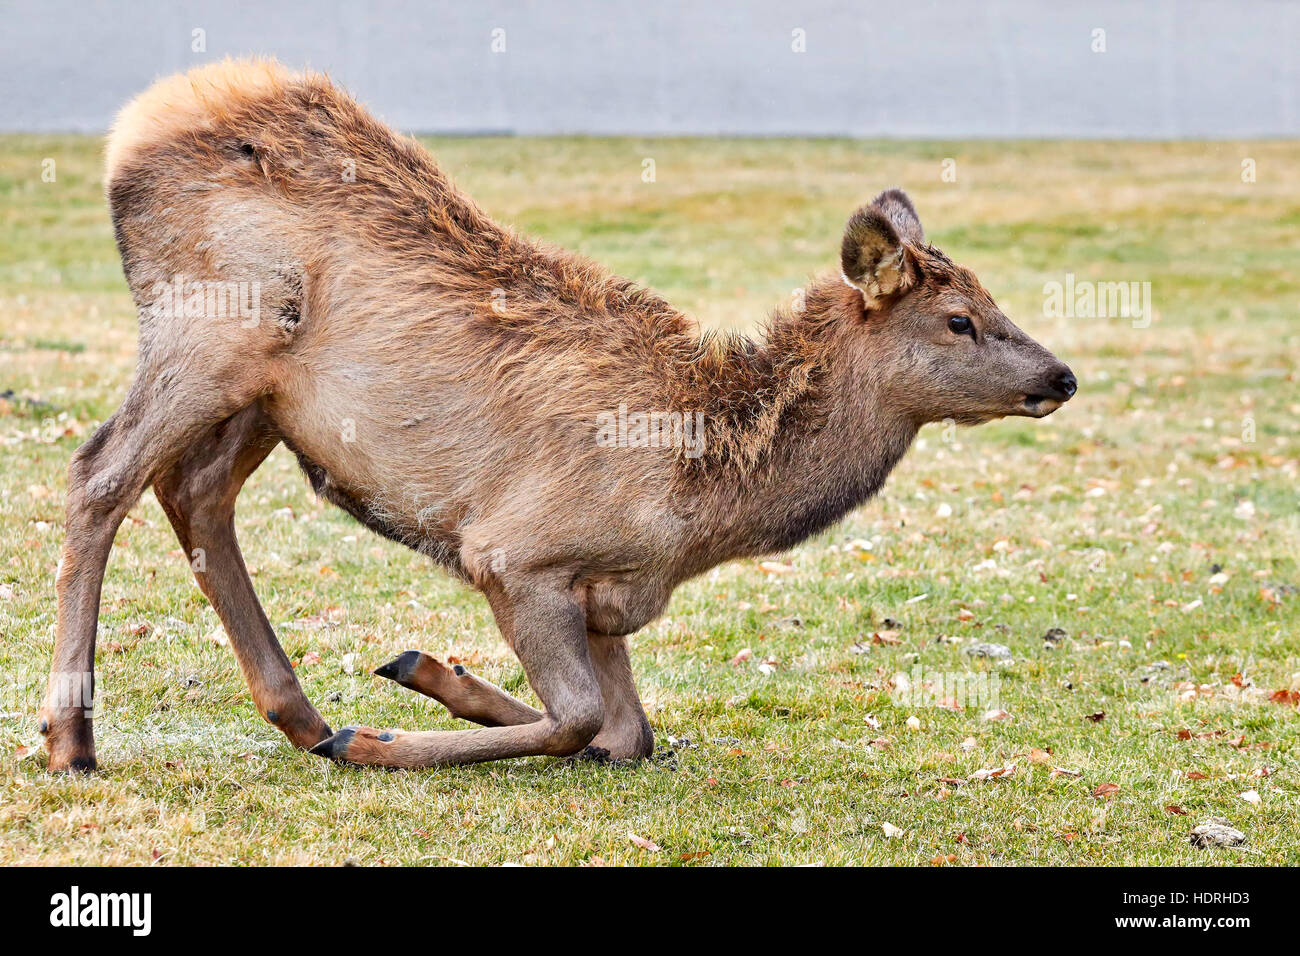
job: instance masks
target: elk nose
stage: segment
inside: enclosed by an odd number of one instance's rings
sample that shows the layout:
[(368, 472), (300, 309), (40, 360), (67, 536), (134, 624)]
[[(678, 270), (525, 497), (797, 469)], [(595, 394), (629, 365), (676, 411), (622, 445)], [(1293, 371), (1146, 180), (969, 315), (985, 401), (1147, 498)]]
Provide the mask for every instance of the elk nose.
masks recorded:
[(1058, 378), (1054, 384), (1057, 389), (1064, 393), (1067, 399), (1073, 396), (1077, 390), (1077, 381), (1073, 373), (1067, 369)]

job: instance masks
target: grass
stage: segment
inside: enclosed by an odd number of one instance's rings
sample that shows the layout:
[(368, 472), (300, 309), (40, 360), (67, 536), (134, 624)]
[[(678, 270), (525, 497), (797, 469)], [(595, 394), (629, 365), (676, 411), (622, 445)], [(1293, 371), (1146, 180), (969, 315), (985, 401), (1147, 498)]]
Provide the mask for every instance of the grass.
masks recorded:
[[(843, 222), (857, 203), (895, 182), (910, 190), (937, 245), (976, 270), (1007, 312), (1076, 369), (1083, 389), (1072, 404), (1045, 422), (1014, 420), (960, 432), (929, 426), (878, 499), (788, 556), (784, 574), (737, 561), (680, 588), (664, 617), (634, 639), (634, 665), (659, 741), (690, 739), (636, 768), (536, 759), (417, 773), (343, 768), (295, 751), (255, 713), (214, 614), (196, 588), (160, 507), (147, 493), (119, 532), (104, 586), (98, 660), (100, 773), (82, 780), (45, 774), (34, 717), (50, 656), (65, 468), (72, 451), (119, 402), (133, 370), (135, 325), (100, 191), (98, 142), (84, 137), (0, 138), (0, 667), (0, 864), (533, 863), (564, 864), (1300, 864), (1300, 713), (1271, 695), (1300, 688), (1300, 586), (1299, 181), (1296, 143), (869, 143), (840, 141), (451, 139), (429, 143), (446, 167), (493, 215), (649, 283), (709, 324), (749, 325), (834, 259)], [(282, 448), (251, 480), (240, 501), (239, 528), (258, 591), (309, 694), (333, 725), (456, 727), (439, 706), (367, 673), (407, 646), (457, 658), (527, 699), (533, 699), (480, 598), (316, 500)], [(1043, 284), (1076, 279), (1151, 282), (1155, 321), (1045, 318)], [(898, 673), (917, 680), (985, 679), (998, 698), (956, 709), (899, 693)], [(1185, 834), (1206, 816), (1225, 816), (1248, 836), (1245, 848), (1193, 849)], [(963, 651), (979, 640), (1008, 645), (1014, 664), (973, 660)], [(1014, 774), (981, 783), (972, 773), (1013, 764)], [(1242, 158), (1256, 160), (1258, 182), (1241, 182)], [(1055, 626), (1068, 636), (1050, 649), (1041, 636)], [(642, 182), (643, 158), (655, 159), (656, 182)], [(944, 158), (956, 159), (957, 182), (942, 180)], [(41, 180), (44, 158), (55, 160), (56, 181)]]

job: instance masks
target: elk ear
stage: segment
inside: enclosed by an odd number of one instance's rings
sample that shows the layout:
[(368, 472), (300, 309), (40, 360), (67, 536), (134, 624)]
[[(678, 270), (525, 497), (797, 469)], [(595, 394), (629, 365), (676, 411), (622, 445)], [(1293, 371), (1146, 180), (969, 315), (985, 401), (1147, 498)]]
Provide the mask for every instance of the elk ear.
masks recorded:
[(925, 243), (922, 226), (915, 208), (909, 197), (900, 189), (892, 188), (882, 192), (870, 205), (882, 211), (894, 226), (898, 233), (905, 241), (919, 246)]
[(913, 282), (913, 272), (905, 243), (890, 217), (874, 203), (857, 211), (848, 221), (842, 243), (841, 262), (844, 280), (861, 291), (866, 309), (878, 307), (884, 298), (907, 289)]

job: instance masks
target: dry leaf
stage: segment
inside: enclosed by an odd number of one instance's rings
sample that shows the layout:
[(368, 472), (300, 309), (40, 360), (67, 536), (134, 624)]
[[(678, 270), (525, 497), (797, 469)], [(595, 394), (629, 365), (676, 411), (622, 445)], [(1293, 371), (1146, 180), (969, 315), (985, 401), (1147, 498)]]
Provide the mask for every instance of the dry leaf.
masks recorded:
[(1028, 756), (1031, 763), (1049, 763), (1052, 756), (1050, 752), (1037, 748), (1032, 748)]
[(902, 835), (904, 831), (890, 823), (886, 822), (882, 822), (881, 828), (886, 838), (891, 839)]
[(793, 565), (775, 561), (764, 561), (759, 563), (759, 567), (765, 574), (774, 575), (787, 574), (793, 572), (795, 569)]
[(1052, 767), (1049, 777), (1053, 779), (1059, 776), (1063, 776), (1071, 778), (1078, 778), (1082, 777), (1082, 772), (1074, 771), (1066, 768), (1058, 767)]
[(751, 659), (752, 655), (752, 649), (748, 648), (743, 648), (733, 658), (730, 663), (734, 666), (737, 666)]
[(639, 848), (649, 852), (656, 853), (661, 851), (661, 847), (651, 840), (646, 839), (631, 832), (629, 832), (627, 836), (632, 843)]
[(1257, 791), (1252, 789), (1240, 794), (1241, 798), (1247, 802), (1255, 806), (1260, 806), (1261, 802), (1261, 799)]
[(970, 775), (969, 779), (983, 781), (997, 779), (1015, 774), (1017, 768), (1015, 764), (1010, 764), (1003, 767), (981, 769), (976, 771)]
[(1189, 812), (1179, 806), (1170, 804), (1165, 807), (1166, 812), (1175, 815), (1187, 815)]
[(1099, 784), (1091, 793), (1091, 797), (1109, 799), (1121, 790), (1119, 785), (1107, 782)]
[(982, 719), (986, 721), (1002, 721), (1011, 719), (1012, 715), (1007, 711), (999, 709), (988, 710), (984, 715)]

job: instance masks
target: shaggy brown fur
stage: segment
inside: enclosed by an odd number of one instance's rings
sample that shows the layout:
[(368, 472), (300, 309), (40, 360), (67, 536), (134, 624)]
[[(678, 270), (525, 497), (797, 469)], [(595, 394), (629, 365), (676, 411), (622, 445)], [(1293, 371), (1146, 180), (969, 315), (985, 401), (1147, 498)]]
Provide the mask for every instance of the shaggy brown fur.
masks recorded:
[[(60, 695), (69, 676), (91, 672), (100, 583), (116, 527), (142, 491), (152, 484), (225, 626), (259, 710), (297, 745), (353, 762), (413, 767), (596, 748), (615, 757), (645, 756), (653, 739), (632, 679), (625, 638), (660, 613), (676, 584), (727, 559), (784, 549), (826, 526), (875, 493), (925, 421), (1047, 414), (1074, 393), (1070, 371), (1008, 321), (972, 275), (926, 244), (911, 202), (890, 190), (851, 217), (842, 243), (840, 272), (809, 287), (804, 310), (775, 313), (764, 339), (706, 335), (659, 297), (566, 252), (516, 236), (459, 193), (419, 145), (396, 135), (320, 76), (292, 74), (272, 62), (246, 61), (209, 67), (159, 83), (125, 109), (108, 143), (106, 182), (120, 253), (140, 317), (140, 371), (121, 407), (74, 457), (69, 473), (67, 538), (58, 580), (58, 640), (43, 721), (53, 769), (94, 767), (92, 721)], [(254, 594), (233, 533), (234, 502), (244, 481), (281, 440), (296, 453), (314, 488), (375, 531), (422, 551), (483, 592), (546, 710), (537, 711), (478, 678), (411, 651), (379, 672), (437, 699), (484, 730), (424, 733), (349, 728), (334, 735), (303, 694)], [(601, 425), (621, 407), (703, 421), (702, 445), (601, 442)], [(179, 315), (161, 290), (189, 283), (243, 283), (258, 293), (256, 316), (202, 307)]]

